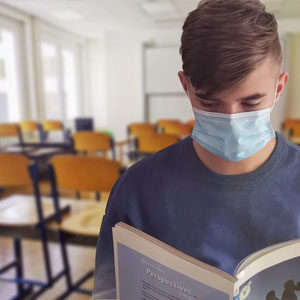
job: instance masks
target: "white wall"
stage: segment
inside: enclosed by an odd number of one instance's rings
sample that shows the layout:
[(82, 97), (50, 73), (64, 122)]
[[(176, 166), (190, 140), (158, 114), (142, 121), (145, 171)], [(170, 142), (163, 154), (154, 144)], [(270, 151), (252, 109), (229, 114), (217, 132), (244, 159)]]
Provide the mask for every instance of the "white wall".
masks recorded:
[(144, 112), (143, 89), (142, 54), (142, 41), (138, 38), (127, 33), (118, 33), (110, 32), (105, 35), (105, 49), (106, 71), (106, 84), (107, 106), (107, 126), (114, 132), (116, 140), (124, 139), (126, 136), (126, 128), (129, 123), (134, 122), (139, 122), (143, 121)]
[(186, 122), (190, 120), (194, 117), (190, 102), (186, 95), (184, 93), (176, 95), (169, 95), (153, 96), (149, 97), (149, 122), (156, 123), (160, 119), (177, 119), (183, 122)]
[[(283, 67), (283, 71), (290, 71), (290, 50), (291, 45), (289, 39), (289, 34), (291, 33), (300, 32), (300, 19), (293, 19), (289, 20), (278, 20), (278, 29), (283, 48), (284, 58)], [(297, 116), (294, 115), (292, 116), (289, 109), (291, 100), (288, 96), (290, 83), (289, 81), (288, 84), (280, 100), (276, 105), (273, 110), (271, 118), (274, 129), (281, 132), (283, 122), (286, 118), (291, 117), (295, 117), (300, 118), (300, 114)], [(294, 80), (291, 77), (290, 80)]]
[(290, 75), (289, 88), (287, 96), (288, 101), (287, 110), (287, 116), (290, 118), (300, 118), (300, 87), (299, 89), (300, 83), (300, 33), (293, 33), (288, 36), (289, 40), (290, 49), (289, 56), (289, 69)]
[(105, 48), (105, 44), (104, 40), (97, 40), (93, 41), (89, 41), (88, 53), (89, 73), (89, 85), (90, 109), (86, 114), (94, 118), (94, 124), (95, 128), (107, 128), (108, 124), (107, 98), (106, 77), (106, 69)]

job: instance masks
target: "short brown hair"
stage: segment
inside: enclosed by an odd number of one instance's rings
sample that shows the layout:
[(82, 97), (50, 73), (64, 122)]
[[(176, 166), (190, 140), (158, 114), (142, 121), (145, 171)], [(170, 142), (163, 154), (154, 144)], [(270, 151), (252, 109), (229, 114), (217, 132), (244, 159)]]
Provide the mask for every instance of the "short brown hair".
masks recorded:
[(212, 96), (240, 83), (267, 58), (270, 57), (280, 65), (282, 61), (282, 51), (278, 33), (278, 26), (275, 16), (271, 13), (267, 12), (265, 6), (258, 0), (202, 0), (194, 11), (190, 12), (182, 28), (183, 29), (180, 52), (182, 56), (183, 66), (183, 70), (185, 74), (190, 80), (192, 85), (197, 89), (203, 89), (207, 95)]

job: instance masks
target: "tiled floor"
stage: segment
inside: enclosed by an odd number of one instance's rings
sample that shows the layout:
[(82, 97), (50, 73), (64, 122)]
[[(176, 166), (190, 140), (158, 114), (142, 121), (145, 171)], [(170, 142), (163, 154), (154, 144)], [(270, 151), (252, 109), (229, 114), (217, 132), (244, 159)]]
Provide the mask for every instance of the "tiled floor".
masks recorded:
[[(36, 241), (23, 241), (24, 267), (26, 278), (37, 279), (41, 280), (45, 279), (45, 275), (41, 250), (40, 243)], [(79, 278), (90, 270), (94, 268), (95, 248), (75, 246), (68, 246), (68, 251), (72, 274), (72, 278), (75, 280)], [(8, 238), (0, 238), (0, 266), (2, 266), (13, 258), (12, 245), (12, 240)], [(65, 290), (65, 282), (63, 278), (58, 281), (52, 289), (42, 295), (39, 299), (46, 300), (53, 300)], [(50, 246), (51, 260), (52, 258), (53, 273), (55, 274), (60, 271), (61, 263), (61, 259), (59, 249), (56, 244), (52, 243)], [(15, 293), (15, 285), (13, 284), (0, 282), (0, 299), (3, 300), (10, 299)], [(73, 300), (86, 300), (91, 298), (80, 294), (74, 293), (66, 299)], [(86, 288), (91, 289), (94, 281), (91, 279), (83, 286)], [(13, 270), (9, 273), (6, 273), (13, 275)]]

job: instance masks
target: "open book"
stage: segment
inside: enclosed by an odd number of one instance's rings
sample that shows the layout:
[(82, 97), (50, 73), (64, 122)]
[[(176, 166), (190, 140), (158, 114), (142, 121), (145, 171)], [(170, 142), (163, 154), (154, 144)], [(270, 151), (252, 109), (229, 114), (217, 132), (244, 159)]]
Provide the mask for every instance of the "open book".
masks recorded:
[(229, 300), (293, 300), (300, 299), (300, 239), (275, 245), (254, 253), (241, 262), (236, 268), (234, 277), (220, 270), (183, 253), (168, 245), (120, 221), (113, 229), (117, 298), (121, 300)]

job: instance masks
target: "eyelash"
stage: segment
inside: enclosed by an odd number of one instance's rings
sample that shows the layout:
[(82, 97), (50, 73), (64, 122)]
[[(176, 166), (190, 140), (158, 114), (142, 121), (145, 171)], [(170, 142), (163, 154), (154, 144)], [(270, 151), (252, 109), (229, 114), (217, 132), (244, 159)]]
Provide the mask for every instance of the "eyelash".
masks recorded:
[(200, 100), (200, 104), (204, 107), (209, 107), (207, 108), (215, 107), (219, 106), (219, 103), (208, 103)]
[[(219, 106), (219, 103), (209, 103), (202, 101), (200, 101), (200, 104), (204, 107), (206, 107), (210, 108)], [(247, 107), (256, 107), (260, 105), (262, 103), (258, 102), (260, 103), (248, 103), (246, 102), (241, 104)]]
[(245, 106), (250, 107), (256, 107), (260, 105), (262, 103), (258, 102), (260, 103), (241, 103)]

